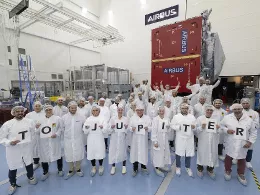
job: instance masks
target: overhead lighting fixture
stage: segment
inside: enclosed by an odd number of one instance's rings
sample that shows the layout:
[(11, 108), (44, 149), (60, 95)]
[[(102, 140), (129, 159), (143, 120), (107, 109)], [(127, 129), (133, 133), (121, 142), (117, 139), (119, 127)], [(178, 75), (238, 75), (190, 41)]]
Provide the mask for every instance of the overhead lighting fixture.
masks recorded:
[(87, 8), (83, 7), (82, 10), (82, 14), (83, 16), (87, 14), (88, 12)]

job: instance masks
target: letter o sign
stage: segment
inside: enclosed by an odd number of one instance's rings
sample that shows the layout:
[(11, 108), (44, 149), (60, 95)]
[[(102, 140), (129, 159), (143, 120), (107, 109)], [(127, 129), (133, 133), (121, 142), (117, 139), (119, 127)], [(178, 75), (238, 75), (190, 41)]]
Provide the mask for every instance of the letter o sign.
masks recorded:
[(46, 126), (42, 128), (41, 131), (43, 134), (49, 134), (51, 131), (51, 127), (47, 126)]

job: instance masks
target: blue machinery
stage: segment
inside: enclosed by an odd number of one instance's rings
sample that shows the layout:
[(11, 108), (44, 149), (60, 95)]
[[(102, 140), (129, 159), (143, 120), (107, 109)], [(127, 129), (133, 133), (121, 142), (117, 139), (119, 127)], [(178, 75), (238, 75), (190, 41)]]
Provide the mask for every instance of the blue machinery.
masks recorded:
[[(31, 62), (31, 57), (29, 56), (25, 56), (26, 58), (26, 62), (19, 53), (18, 57), (18, 61), (19, 61), (18, 65), (19, 81), (20, 95), (20, 99), (22, 103), (22, 104), (25, 108), (28, 105), (30, 111), (34, 110), (33, 109), (33, 104), (37, 96), (38, 83), (35, 74), (34, 69)], [(23, 98), (23, 82), (25, 85), (25, 87), (27, 91), (25, 98)], [(32, 90), (34, 91), (34, 95), (32, 94)]]

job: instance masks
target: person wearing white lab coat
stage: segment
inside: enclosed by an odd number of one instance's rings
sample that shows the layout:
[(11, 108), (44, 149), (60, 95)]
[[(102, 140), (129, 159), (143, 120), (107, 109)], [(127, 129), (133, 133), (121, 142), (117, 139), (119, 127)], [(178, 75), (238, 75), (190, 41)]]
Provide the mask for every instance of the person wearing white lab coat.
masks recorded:
[(147, 106), (147, 116), (149, 116), (151, 120), (158, 115), (158, 110), (160, 103), (161, 102), (156, 102), (156, 100), (155, 96), (151, 96), (150, 99), (150, 101)]
[(131, 109), (130, 106), (131, 108), (131, 103), (134, 102), (134, 98), (130, 96), (126, 105), (124, 109), (124, 116), (127, 116), (127, 112)]
[[(153, 87), (153, 91), (151, 88), (150, 91), (149, 95), (152, 96), (152, 95), (155, 96), (156, 100), (160, 101), (162, 104), (164, 99), (163, 93), (159, 90), (159, 87), (154, 85)], [(161, 103), (160, 107), (162, 105)]]
[[(136, 114), (136, 106), (135, 102), (132, 102), (131, 105), (130, 109), (127, 114), (127, 117), (130, 122), (131, 117), (135, 114)], [(132, 140), (133, 133), (132, 131), (128, 131), (127, 134), (127, 139), (128, 151), (130, 152)]]
[(194, 151), (194, 135), (193, 131), (195, 131), (196, 120), (194, 116), (188, 113), (189, 104), (181, 104), (181, 113), (178, 114), (174, 116), (171, 122), (171, 128), (176, 131), (175, 145), (176, 163), (176, 175), (179, 176), (181, 175), (181, 157), (185, 157), (185, 164), (186, 170), (189, 176), (193, 178), (193, 174), (191, 169), (190, 166), (191, 157), (193, 157), (195, 152)]
[(120, 104), (124, 106), (126, 105), (126, 101), (123, 99), (123, 95), (122, 94), (118, 94), (117, 96), (119, 99), (119, 104)]
[(56, 117), (57, 116), (61, 117), (68, 113), (68, 108), (62, 104), (64, 104), (64, 98), (60, 97), (60, 99), (59, 97), (56, 103), (58, 104), (53, 108), (53, 113)]
[(178, 91), (174, 89), (173, 88), (172, 93), (170, 97), (171, 101), (171, 104), (174, 109), (174, 111), (175, 109), (177, 113), (177, 108), (179, 107), (182, 102), (182, 97), (178, 96), (177, 97)]
[(142, 92), (140, 85), (141, 84), (132, 84), (134, 95), (135, 93), (135, 97), (137, 100), (138, 97), (138, 93), (141, 92)]
[(122, 174), (126, 174), (126, 170), (127, 150), (127, 139), (128, 125), (129, 123), (128, 118), (123, 116), (124, 110), (124, 109), (123, 105), (119, 105), (117, 109), (118, 112), (118, 116), (115, 116), (110, 119), (109, 124), (109, 133), (111, 133), (111, 136), (109, 150), (109, 164), (112, 164), (111, 173), (113, 176), (116, 172), (116, 163), (123, 163), (122, 166)]
[(210, 80), (208, 79), (205, 80), (206, 94), (203, 95), (206, 97), (206, 103), (210, 105), (212, 104), (212, 95), (213, 89), (214, 89), (219, 86), (220, 82), (221, 82), (221, 78), (219, 78), (215, 83), (214, 85), (210, 85)]
[(130, 129), (133, 133), (130, 155), (130, 161), (133, 165), (133, 171), (132, 176), (134, 177), (137, 175), (138, 171), (138, 165), (140, 162), (142, 172), (148, 175), (150, 173), (149, 172), (146, 166), (148, 162), (148, 132), (150, 132), (151, 124), (150, 116), (144, 115), (144, 106), (140, 104), (141, 105), (137, 105), (136, 110), (136, 114), (131, 117), (130, 122)]
[(146, 113), (148, 104), (148, 101), (143, 98), (143, 96), (142, 92), (139, 92), (137, 97), (138, 98), (134, 100), (136, 101), (134, 101), (136, 105), (136, 106), (141, 105), (144, 107), (144, 113)]
[[(162, 80), (160, 83), (161, 92), (162, 91), (164, 95), (164, 97), (169, 96), (169, 97), (172, 96), (172, 91), (170, 88), (170, 85), (168, 84), (165, 85), (165, 90), (162, 83)], [(178, 91), (178, 90), (180, 87), (180, 83), (178, 80), (178, 85), (173, 90)]]
[[(83, 177), (83, 172), (81, 168), (81, 162), (84, 158), (84, 145), (82, 137), (83, 137), (83, 133), (84, 133), (82, 129), (85, 121), (85, 117), (80, 114), (77, 110), (77, 103), (73, 101), (68, 104), (69, 113), (68, 113), (62, 117), (62, 124), (64, 136), (64, 147), (65, 159), (69, 166), (69, 171), (64, 179), (68, 179), (73, 176), (76, 171), (77, 176)], [(74, 169), (74, 165), (75, 163), (75, 167)]]
[(205, 103), (206, 99), (205, 96), (201, 96), (199, 97), (199, 101), (198, 103), (194, 105), (194, 114), (195, 118), (199, 118), (197, 117), (201, 116), (205, 114), (205, 107), (209, 104)]
[(213, 114), (214, 106), (210, 105), (209, 105), (205, 107), (205, 111), (206, 111), (205, 115), (198, 117), (197, 121), (196, 122), (196, 134), (198, 138), (197, 160), (197, 175), (201, 178), (203, 178), (203, 173), (204, 167), (202, 166), (207, 166), (207, 172), (210, 177), (210, 178), (214, 180), (216, 176), (214, 172), (214, 168), (219, 166), (218, 157), (218, 153), (219, 133), (220, 129), (218, 117), (211, 114)]
[(158, 176), (163, 177), (165, 176), (163, 172), (162, 171), (168, 172), (169, 170), (168, 165), (172, 164), (171, 163), (171, 158), (169, 144), (168, 139), (169, 141), (168, 135), (170, 131), (172, 131), (170, 127), (170, 119), (165, 117), (165, 108), (163, 107), (159, 107), (158, 109), (158, 113), (159, 115), (152, 120), (152, 124), (151, 141), (152, 141), (151, 146), (151, 155), (153, 166), (155, 167), (155, 171)]
[(35, 134), (35, 124), (32, 119), (24, 118), (25, 107), (20, 106), (16, 106), (12, 109), (11, 113), (14, 117), (14, 118), (4, 123), (0, 130), (0, 144), (6, 147), (6, 157), (7, 163), (9, 170), (9, 175), (8, 173), (10, 185), (8, 192), (9, 195), (14, 194), (18, 186), (16, 182), (17, 169), (23, 168), (25, 166), (27, 172), (27, 176), (29, 184), (33, 185), (37, 184), (37, 180), (34, 176), (33, 163), (33, 147), (34, 143), (33, 142)]
[(243, 108), (241, 104), (234, 104), (230, 107), (233, 113), (225, 116), (221, 123), (221, 126), (225, 133), (227, 134), (225, 148), (226, 153), (225, 164), (225, 171), (224, 176), (227, 181), (231, 180), (231, 173), (232, 159), (237, 159), (237, 170), (238, 178), (239, 182), (243, 185), (247, 185), (247, 181), (244, 175), (245, 173), (246, 161), (247, 151), (256, 140), (257, 136), (257, 130), (251, 118), (246, 114), (242, 113)]
[(88, 109), (85, 103), (86, 101), (84, 97), (81, 97), (78, 102), (77, 112), (86, 119), (88, 116)]
[[(110, 112), (109, 108), (104, 105), (105, 104), (105, 100), (104, 98), (100, 98), (99, 101), (100, 114), (99, 115), (105, 119), (107, 124), (106, 123), (106, 127), (108, 127), (108, 125), (110, 118)], [(109, 151), (108, 144), (109, 146), (108, 141), (108, 133), (107, 130), (105, 134), (104, 132), (105, 145), (107, 153)]]
[[(205, 84), (205, 79), (202, 77), (198, 78), (200, 79), (196, 79), (196, 81), (197, 83), (193, 85), (189, 85), (192, 83), (188, 82), (186, 85), (186, 88), (190, 90), (191, 90), (192, 94), (196, 94), (191, 98), (191, 106), (193, 106), (198, 103), (200, 94), (199, 93), (201, 93), (200, 90), (202, 86), (203, 87)], [(201, 90), (201, 91), (205, 91), (203, 90)], [(196, 92), (200, 92), (198, 93)]]
[(93, 96), (89, 96), (88, 99), (88, 104), (86, 105), (87, 109), (87, 114), (88, 112), (87, 117), (90, 117), (92, 113), (91, 112), (93, 106), (96, 105), (97, 105), (94, 101), (94, 97)]
[[(175, 110), (174, 106), (171, 105), (171, 101), (170, 97), (166, 97), (165, 100), (164, 113), (165, 111), (164, 117), (169, 119), (170, 122), (175, 114), (176, 115), (177, 110), (176, 112), (177, 107)], [(174, 142), (175, 132), (173, 130), (168, 132), (169, 144), (170, 146), (172, 151), (174, 151)]]
[[(251, 109), (250, 108), (250, 100), (247, 98), (242, 98), (241, 101), (241, 103), (243, 107), (243, 113), (246, 114), (252, 119), (256, 129), (258, 130), (259, 128), (259, 114), (255, 111)], [(252, 144), (247, 153), (246, 160), (246, 165), (248, 169), (253, 170), (253, 167), (251, 163), (253, 151), (253, 144)]]
[[(34, 104), (33, 109), (34, 107), (34, 111), (27, 114), (26, 117), (33, 120), (35, 124), (40, 125), (42, 120), (45, 118), (45, 113), (42, 108), (43, 107), (41, 103), (42, 102), (36, 101)], [(33, 167), (35, 171), (40, 165), (39, 160), (40, 162), (39, 150), (39, 146), (40, 136), (37, 134), (35, 134), (35, 139), (31, 141), (33, 141), (33, 157), (34, 163)]]
[(192, 94), (188, 96), (184, 96), (182, 99), (182, 102), (178, 108), (177, 110), (177, 114), (181, 113), (181, 104), (188, 104), (188, 113), (192, 115), (194, 115), (194, 108), (191, 106), (189, 101), (190, 97)]
[(140, 86), (141, 90), (143, 93), (143, 95), (144, 99), (148, 100), (150, 91), (150, 86), (148, 86), (148, 80), (143, 80), (143, 84)]
[(117, 97), (116, 96), (115, 101), (110, 107), (110, 113), (111, 117), (116, 117), (117, 115), (117, 109), (119, 104), (119, 100), (121, 100)]
[(43, 121), (39, 127), (36, 130), (37, 133), (40, 134), (40, 158), (42, 163), (43, 173), (41, 180), (44, 181), (49, 177), (49, 163), (56, 161), (57, 161), (58, 175), (58, 176), (63, 177), (63, 162), (61, 148), (61, 142), (62, 126), (62, 122), (60, 117), (53, 114), (53, 107), (50, 105), (45, 105), (44, 107), (45, 113), (45, 117)]
[[(213, 102), (214, 110), (212, 116), (217, 118), (219, 120), (217, 121), (222, 121), (224, 117), (225, 115), (226, 117), (227, 113), (223, 108), (221, 108), (223, 104), (223, 101), (220, 99), (215, 99)], [(224, 145), (225, 135), (226, 135), (220, 127), (219, 136), (218, 153), (219, 159), (223, 161), (224, 161), (225, 157), (223, 154)]]
[(85, 134), (88, 134), (88, 140), (87, 155), (87, 159), (91, 161), (92, 167), (90, 175), (94, 177), (96, 173), (96, 160), (100, 161), (99, 162), (99, 175), (102, 176), (104, 172), (103, 161), (103, 160), (106, 156), (104, 136), (105, 133), (106, 135), (108, 126), (107, 119), (100, 115), (100, 107), (96, 105), (95, 104), (92, 108), (92, 116), (89, 117), (85, 122), (83, 126), (83, 130)]
[(111, 99), (107, 98), (107, 93), (105, 92), (103, 92), (101, 97), (105, 99), (105, 104), (104, 105), (109, 108), (111, 108), (109, 107), (113, 104), (112, 103)]

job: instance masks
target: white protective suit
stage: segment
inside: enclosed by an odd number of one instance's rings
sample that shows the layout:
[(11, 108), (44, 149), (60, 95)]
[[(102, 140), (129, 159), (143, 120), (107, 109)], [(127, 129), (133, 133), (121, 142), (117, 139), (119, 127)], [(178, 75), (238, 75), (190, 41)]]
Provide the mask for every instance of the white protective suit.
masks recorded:
[[(126, 125), (128, 126), (128, 120), (127, 118), (123, 116), (120, 120), (118, 117), (113, 117), (110, 119), (109, 126), (109, 133), (111, 133), (110, 143), (109, 150), (109, 164), (118, 163), (125, 161), (127, 158), (127, 137), (128, 127), (126, 129), (125, 126)], [(113, 125), (117, 126), (113, 129), (110, 127)]]
[[(169, 108), (166, 106), (164, 106), (165, 111), (165, 115), (164, 116), (169, 119), (170, 122), (175, 114), (176, 115), (175, 111), (174, 113), (174, 108), (172, 106)], [(172, 130), (168, 132), (168, 135), (169, 141), (173, 141), (175, 136), (174, 131)]]
[[(148, 132), (150, 132), (151, 128), (151, 121), (149, 116), (144, 115), (140, 118), (136, 113), (130, 120), (130, 129), (133, 133), (132, 141), (131, 146), (130, 157), (130, 161), (131, 163), (138, 162), (144, 165), (147, 165), (148, 161)], [(144, 135), (142, 134), (138, 134), (138, 129), (141, 131), (143, 131), (145, 127), (148, 127), (148, 131), (145, 131)], [(136, 128), (135, 132), (132, 131), (132, 127), (134, 127)]]
[(63, 130), (64, 136), (64, 150), (66, 162), (73, 162), (80, 161), (85, 158), (84, 157), (84, 147), (83, 138), (82, 140), (84, 133), (82, 129), (83, 129), (83, 125), (85, 121), (85, 117), (77, 113), (73, 116), (70, 112), (62, 117)]
[(172, 96), (170, 97), (171, 101), (171, 105), (175, 112), (177, 112), (177, 111), (179, 107), (182, 102), (182, 97), (178, 96), (174, 97)]
[(110, 111), (111, 119), (113, 117), (117, 117), (118, 116), (117, 109), (118, 107), (115, 103), (111, 105), (110, 107)]
[(158, 115), (159, 104), (161, 103), (157, 102), (156, 101), (153, 105), (150, 101), (150, 103), (148, 103), (147, 108), (147, 116), (149, 116), (151, 120), (154, 120), (152, 119)]
[(225, 150), (226, 154), (234, 159), (245, 159), (247, 154), (248, 149), (243, 147), (246, 143), (248, 141), (252, 143), (252, 144), (255, 143), (257, 136), (257, 130), (251, 118), (247, 115), (243, 114), (239, 121), (238, 121), (236, 117), (233, 113), (224, 117), (224, 118), (221, 123), (221, 126), (225, 133), (227, 133), (227, 130), (232, 130), (237, 131), (235, 130), (239, 127), (243, 127), (246, 132), (246, 139), (244, 140), (240, 139), (236, 139), (234, 134), (227, 134), (226, 137)]
[[(30, 119), (34, 121), (35, 124), (39, 123), (42, 124), (42, 120), (43, 121), (45, 117), (45, 113), (46, 112), (42, 111), (38, 113), (34, 111), (29, 113), (25, 116), (25, 117)], [(40, 157), (39, 148), (40, 137), (39, 134), (35, 134), (35, 138), (36, 139), (32, 140), (33, 144), (33, 158), (38, 158)]]
[(196, 134), (198, 138), (197, 160), (197, 164), (202, 166), (217, 167), (219, 166), (218, 156), (218, 152), (219, 136), (220, 129), (217, 129), (216, 132), (207, 132), (208, 124), (208, 122), (205, 129), (202, 128), (202, 124), (207, 122), (205, 121), (212, 119), (216, 120), (216, 124), (214, 125), (219, 125), (219, 122), (218, 117), (211, 116), (213, 117), (207, 119), (205, 115), (198, 117), (196, 123), (197, 128), (196, 129)]
[[(127, 133), (127, 145), (130, 146), (131, 146), (132, 140), (133, 132), (129, 130)], [(130, 121), (131, 118), (135, 113), (136, 115), (135, 111), (134, 111), (131, 109), (130, 109), (127, 114), (128, 121)]]
[(110, 107), (112, 104), (111, 99), (107, 98), (105, 100), (105, 104), (104, 105), (109, 108), (110, 108)]
[[(221, 122), (223, 119), (228, 113), (223, 109), (222, 108), (218, 109), (215, 108), (213, 112), (212, 117), (217, 118), (217, 120)], [(219, 144), (224, 144), (225, 140), (225, 137), (226, 135), (222, 129), (220, 127), (219, 136)]]
[[(33, 121), (32, 120), (27, 118), (23, 118), (22, 120), (12, 119), (4, 123), (0, 130), (0, 144), (4, 145), (6, 148), (6, 158), (8, 166), (10, 170), (15, 170), (29, 165), (33, 163), (33, 144), (32, 140), (36, 139), (35, 138), (35, 125)], [(24, 135), (26, 136), (30, 136), (28, 137), (31, 141), (24, 143), (18, 143), (18, 144), (14, 146), (10, 145), (10, 142), (18, 139), (17, 137), (19, 132), (23, 132), (24, 131), (29, 131)]]
[(86, 104), (85, 106), (81, 108), (79, 107), (77, 107), (77, 113), (78, 113), (86, 119), (88, 116), (88, 109)]
[[(151, 141), (152, 139), (151, 148), (151, 156), (154, 167), (165, 167), (165, 165), (170, 165), (171, 163), (171, 158), (168, 139), (168, 134), (171, 130), (172, 132), (171, 128), (167, 128), (168, 125), (170, 127), (170, 120), (167, 118), (165, 118), (161, 119), (160, 116), (158, 116), (153, 119), (152, 124)], [(155, 142), (158, 143), (158, 148), (155, 148), (154, 145)]]
[(140, 86), (142, 93), (143, 91), (143, 98), (147, 100), (148, 100), (149, 96), (150, 88), (148, 85), (142, 85)]
[(136, 100), (135, 98), (134, 104), (135, 102), (136, 106), (141, 105), (144, 107), (144, 113), (146, 113), (148, 104), (149, 102), (143, 98), (142, 99), (141, 101), (138, 97)]
[(61, 143), (62, 125), (62, 121), (60, 117), (53, 115), (49, 118), (45, 117), (42, 124), (41, 125), (36, 131), (38, 134), (44, 127), (48, 127), (51, 128), (51, 133), (52, 135), (56, 134), (56, 138), (40, 138), (40, 156), (41, 162), (52, 162), (56, 161), (61, 158), (62, 154), (61, 149)]
[(206, 93), (202, 94), (206, 97), (206, 102), (204, 102), (210, 105), (212, 104), (212, 95), (213, 89), (219, 86), (220, 82), (220, 80), (219, 80), (213, 85), (205, 85), (204, 88), (205, 86), (205, 90), (204, 92)]
[[(107, 133), (107, 130), (108, 126), (107, 121), (104, 117), (100, 116), (94, 117), (96, 116), (90, 116), (85, 122), (83, 128), (84, 133), (87, 134), (88, 134), (88, 138), (87, 143), (88, 141), (87, 154), (87, 159), (90, 160), (100, 160), (105, 158), (106, 157), (105, 146), (104, 137), (104, 133)], [(100, 126), (104, 126), (103, 127), (101, 130)]]
[(187, 83), (186, 88), (190, 90), (191, 90), (192, 94), (195, 94), (195, 95), (191, 97), (191, 103), (190, 101), (191, 106), (193, 106), (199, 102), (199, 99), (198, 98), (200, 93), (198, 94), (196, 94), (200, 89), (201, 88), (200, 84), (195, 84), (190, 86), (189, 83)]
[(97, 105), (97, 104), (93, 102), (92, 104), (88, 103), (86, 106), (87, 110), (87, 117), (90, 117), (92, 115), (91, 111), (93, 106), (96, 105)]
[(181, 113), (174, 116), (171, 122), (171, 128), (176, 131), (175, 146), (175, 154), (183, 157), (186, 155), (187, 157), (191, 157), (194, 156), (194, 135), (193, 131), (196, 129), (191, 129), (191, 131), (187, 133), (186, 131), (186, 133), (182, 130), (181, 129), (181, 125), (183, 124), (196, 125), (196, 120), (194, 116), (190, 114), (186, 115), (182, 115)]
[(162, 93), (159, 89), (155, 90), (150, 90), (150, 95), (155, 97), (157, 101), (161, 102), (160, 107), (163, 103), (164, 97)]
[(57, 116), (61, 117), (68, 113), (68, 108), (64, 106), (61, 106), (61, 107), (57, 105), (53, 108), (53, 113), (56, 117)]
[[(105, 106), (101, 107), (100, 105), (100, 112), (99, 116), (100, 116), (104, 118), (107, 124), (106, 123), (106, 127), (108, 127), (108, 125), (110, 118), (110, 111), (108, 107)], [(104, 134), (104, 138), (108, 138), (108, 132), (106, 129), (106, 132)]]
[(174, 90), (178, 91), (178, 90), (180, 86), (179, 85), (175, 87), (177, 88), (175, 88), (172, 90), (173, 89), (168, 90), (164, 89), (164, 88), (162, 84), (160, 86), (161, 90), (164, 94), (164, 97), (168, 97), (166, 96), (171, 97), (172, 95), (172, 91)]
[(199, 118), (197, 117), (201, 116), (205, 114), (205, 107), (209, 105), (205, 103), (202, 105), (200, 102), (194, 105), (194, 114), (195, 118)]

